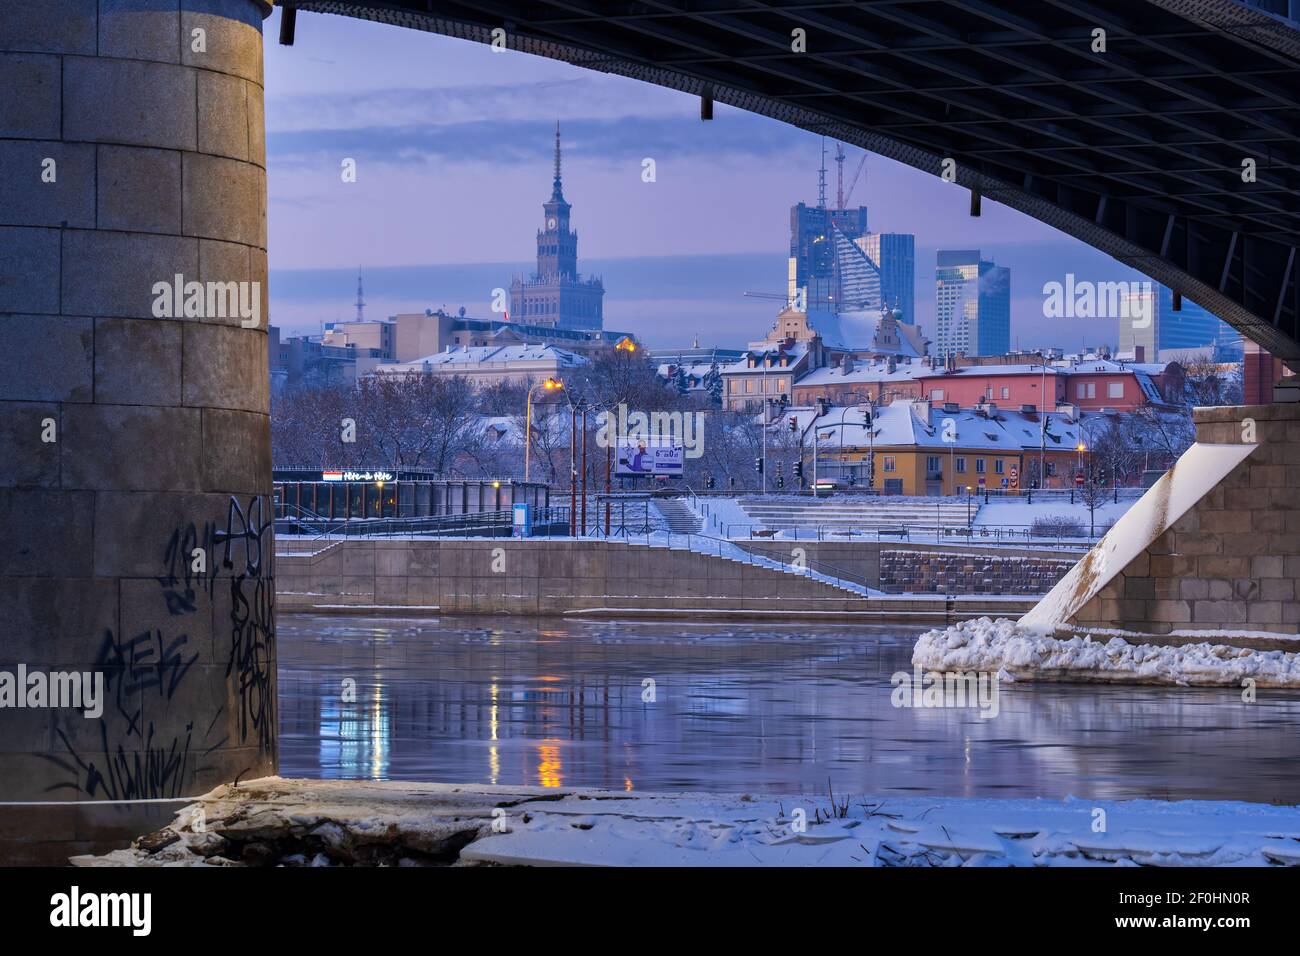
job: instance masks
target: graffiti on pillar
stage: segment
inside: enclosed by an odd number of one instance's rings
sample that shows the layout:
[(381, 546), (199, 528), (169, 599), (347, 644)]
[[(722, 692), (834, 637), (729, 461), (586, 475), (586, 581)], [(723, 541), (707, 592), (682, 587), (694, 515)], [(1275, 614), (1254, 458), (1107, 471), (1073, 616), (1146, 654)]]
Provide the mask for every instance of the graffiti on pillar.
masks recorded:
[(203, 592), (212, 597), (218, 570), (210, 565), (205, 571), (194, 571), (192, 553), (199, 548), (206, 554), (212, 554), (216, 530), (213, 522), (205, 522), (201, 530), (192, 521), (184, 528), (179, 528), (172, 533), (164, 552), (164, 573), (157, 579), (162, 588), (169, 612), (174, 616), (194, 613), (197, 609), (196, 601), (199, 593)]
[(217, 530), (215, 542), (224, 546), (222, 566), (231, 571), (230, 649), (227, 666), (227, 677), (235, 676), (240, 708), (238, 715), (240, 742), (245, 743), (254, 737), (262, 753), (274, 751), (276, 737), (274, 591), (273, 568), (272, 519), (264, 516), (263, 497), (250, 498), (246, 510), (233, 496), (229, 503), (225, 530)]
[[(62, 727), (57, 732), (67, 756), (53, 755), (46, 758), (74, 774), (76, 782), (53, 784), (48, 790), (72, 789), (90, 797), (115, 800), (179, 797), (198, 751), (211, 752), (225, 740), (206, 745), (195, 739), (195, 722), (187, 721), (182, 729), (168, 735), (165, 717), (153, 718), (152, 713), (165, 714), (200, 654), (190, 649), (188, 635), (167, 638), (156, 628), (125, 639), (110, 630), (106, 632), (96, 656), (95, 669), (103, 674), (111, 702), (97, 725), (97, 743), (74, 742)], [(212, 734), (215, 719), (200, 735)]]
[[(103, 673), (109, 700), (94, 730), (78, 735), (73, 727), (57, 729), (64, 752), (45, 757), (72, 775), (75, 781), (53, 784), (48, 790), (72, 790), (91, 798), (117, 800), (182, 797), (194, 774), (204, 772), (203, 759), (229, 744), (236, 727), (239, 747), (254, 742), (262, 753), (274, 752), (276, 737), (273, 522), (261, 496), (254, 496), (243, 503), (231, 496), (224, 523), (187, 524), (174, 530), (162, 552), (163, 572), (156, 578), (176, 631), (154, 627), (127, 638), (107, 630), (96, 655), (95, 669)], [(217, 668), (225, 662), (225, 680), (237, 709), (232, 727), (227, 703), (221, 702), (209, 713), (194, 705), (204, 692), (202, 671), (194, 667), (200, 656), (183, 621), (204, 611), (219, 592), (217, 582), (223, 572), (229, 576), (229, 613), (225, 620), (213, 620)], [(190, 556), (197, 547), (213, 557), (204, 571), (194, 571)]]

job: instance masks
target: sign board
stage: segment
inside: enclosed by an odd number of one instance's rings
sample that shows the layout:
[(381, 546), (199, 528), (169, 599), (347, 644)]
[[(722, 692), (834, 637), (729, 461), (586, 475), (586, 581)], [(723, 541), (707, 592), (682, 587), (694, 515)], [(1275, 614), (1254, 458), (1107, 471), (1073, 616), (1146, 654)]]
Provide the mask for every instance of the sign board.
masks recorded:
[(616, 457), (615, 475), (620, 478), (631, 477), (646, 477), (679, 478), (683, 476), (685, 456), (683, 445), (658, 444), (642, 441), (618, 446)]
[(1010, 471), (1010, 487), (1013, 489), (1018, 489), (1019, 485), (1019, 475), (1018, 468), (1013, 466)]
[(325, 470), (321, 474), (321, 480), (329, 482), (360, 482), (381, 481), (385, 482), (394, 480), (396, 476), (392, 473), (384, 471)]
[(514, 504), (512, 510), (512, 537), (529, 537), (531, 530), (531, 507), (528, 502)]

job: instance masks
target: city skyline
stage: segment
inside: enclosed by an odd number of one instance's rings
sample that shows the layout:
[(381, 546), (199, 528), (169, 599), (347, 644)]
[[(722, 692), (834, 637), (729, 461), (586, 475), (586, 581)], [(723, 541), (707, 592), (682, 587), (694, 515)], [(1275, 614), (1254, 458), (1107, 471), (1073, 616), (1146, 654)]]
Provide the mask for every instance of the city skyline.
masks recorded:
[[(509, 287), (512, 275), (532, 273), (539, 190), (546, 186), (556, 118), (564, 124), (567, 198), (575, 205), (574, 227), (584, 236), (583, 271), (606, 278), (605, 325), (634, 332), (663, 348), (688, 344), (698, 334), (716, 345), (739, 345), (763, 333), (774, 318), (770, 300), (745, 298), (744, 292), (780, 293), (787, 281), (789, 207), (799, 202), (816, 203), (822, 139), (780, 123), (720, 106), (712, 123), (700, 122), (694, 98), (511, 51), (497, 54), (479, 45), (365, 23), (313, 17), (311, 47), (267, 47), (271, 264), (272, 322), (292, 333), (319, 331), (321, 323), (349, 317), (358, 264), (364, 269), (371, 318), (444, 306), (489, 318), (493, 289)], [(1069, 271), (1095, 281), (1140, 278), (1138, 273), (1084, 244), (996, 203), (985, 202), (982, 218), (970, 218), (964, 189), (875, 155), (869, 157), (852, 203), (869, 207), (873, 232), (915, 234), (916, 320), (929, 334), (935, 330), (935, 299), (931, 276), (938, 249), (975, 248), (1013, 270), (1011, 343), (1021, 347), (1117, 344), (1115, 319), (1083, 325), (1042, 318), (1042, 286)], [(357, 160), (357, 182), (343, 185), (336, 170), (344, 157)], [(655, 159), (655, 182), (642, 182), (645, 158)], [(863, 154), (855, 148), (845, 164), (847, 179)]]

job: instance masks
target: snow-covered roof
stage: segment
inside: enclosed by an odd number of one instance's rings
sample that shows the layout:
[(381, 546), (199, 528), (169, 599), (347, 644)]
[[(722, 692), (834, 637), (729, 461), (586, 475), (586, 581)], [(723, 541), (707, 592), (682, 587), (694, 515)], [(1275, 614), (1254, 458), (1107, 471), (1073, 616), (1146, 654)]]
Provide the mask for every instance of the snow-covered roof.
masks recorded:
[[(746, 354), (734, 363), (723, 366), (721, 370), (724, 374), (747, 373), (761, 373), (764, 367), (762, 363), (764, 358), (771, 357), (775, 363), (782, 354), (790, 359), (787, 366), (774, 364), (768, 369), (769, 373), (794, 367), (808, 352), (807, 342), (797, 341), (787, 346), (764, 341), (751, 344)], [(749, 366), (750, 357), (759, 361), (755, 367)]]
[[(816, 419), (816, 428), (824, 446), (864, 447), (874, 442), (875, 446), (913, 446), (938, 450), (1005, 450), (1008, 454), (1039, 447), (1045, 433), (1047, 450), (1072, 450), (1079, 444), (1085, 425), (1064, 413), (1052, 412), (1043, 416), (998, 408), (985, 412), (975, 409), (964, 409), (948, 412), (922, 401), (896, 401), (890, 404), (877, 407), (871, 435), (865, 426), (863, 412), (855, 406), (835, 406)], [(789, 409), (786, 414), (796, 416), (801, 431), (811, 438), (814, 410)]]
[(867, 363), (854, 361), (851, 370), (846, 372), (844, 365), (823, 367), (810, 372), (797, 381), (799, 386), (812, 385), (824, 386), (845, 383), (866, 383), (900, 381), (909, 381), (924, 375), (935, 374), (936, 370), (921, 362), (908, 363), (897, 363), (891, 372), (887, 362), (877, 362)]
[(494, 364), (529, 362), (554, 362), (561, 367), (575, 367), (588, 364), (588, 360), (579, 354), (548, 344), (535, 343), (494, 346), (465, 346), (455, 347), (411, 361), (380, 367), (386, 371), (408, 369), (417, 371), (424, 368), (469, 367)]
[(1161, 375), (1165, 373), (1170, 363), (1163, 362), (1151, 363), (1121, 362), (1110, 359), (1089, 359), (1075, 362), (1058, 362), (1054, 363), (1061, 371), (1070, 374), (1141, 372), (1150, 375)]
[(1013, 365), (989, 365), (961, 366), (952, 370), (946, 370), (941, 367), (928, 371), (930, 375), (937, 377), (954, 377), (977, 378), (983, 376), (1031, 375), (1040, 376), (1044, 374), (1051, 375), (1060, 374), (1068, 370), (1055, 367), (1051, 365), (1033, 364), (1015, 364)]

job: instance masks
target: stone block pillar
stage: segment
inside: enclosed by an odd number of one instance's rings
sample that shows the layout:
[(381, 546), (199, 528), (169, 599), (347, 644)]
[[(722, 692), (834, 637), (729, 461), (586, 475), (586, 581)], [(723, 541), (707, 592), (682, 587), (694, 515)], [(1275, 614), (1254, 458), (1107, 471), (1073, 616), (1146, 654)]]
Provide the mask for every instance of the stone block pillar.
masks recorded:
[(71, 853), (122, 843), (219, 783), (273, 773), (277, 767), (267, 328), (266, 190), (261, 27), (270, 5), (252, 0), (10, 0), (0, 5), (0, 373), (0, 672), (102, 674), (102, 716), (59, 706), (0, 707), (0, 863), (59, 861)]
[[(1168, 525), (1137, 557), (1125, 565), (1069, 619), (1068, 624), (1160, 635), (1175, 631), (1249, 631), (1294, 635), (1300, 631), (1300, 404), (1267, 405), (1195, 409), (1198, 446), (1254, 446), (1243, 459), (1181, 515), (1171, 515)], [(1183, 459), (1175, 468), (1186, 469)]]

